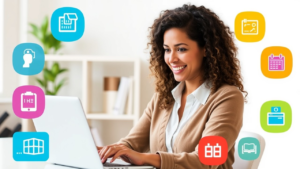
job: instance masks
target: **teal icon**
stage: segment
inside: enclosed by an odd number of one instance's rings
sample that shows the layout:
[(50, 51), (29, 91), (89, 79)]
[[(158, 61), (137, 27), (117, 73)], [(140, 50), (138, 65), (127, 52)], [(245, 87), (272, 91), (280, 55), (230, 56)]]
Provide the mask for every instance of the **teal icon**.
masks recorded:
[(238, 144), (238, 153), (240, 158), (244, 160), (254, 160), (258, 158), (260, 154), (260, 145), (259, 141), (255, 138), (251, 137), (245, 137), (240, 140)]
[(83, 35), (85, 27), (85, 21), (83, 13), (78, 9), (77, 8), (69, 7), (61, 7), (63, 8), (59, 8), (54, 11), (51, 17), (51, 31), (53, 35), (57, 40), (66, 42), (70, 42), (75, 41), (81, 38)]
[(49, 137), (48, 133), (44, 132), (17, 132), (13, 134), (13, 159), (16, 161), (47, 161), (49, 157)]
[(45, 61), (45, 57), (43, 48), (39, 45), (34, 43), (21, 43), (14, 48), (12, 59), (13, 67), (15, 71), (19, 74), (24, 75), (34, 75), (39, 73), (43, 70)]

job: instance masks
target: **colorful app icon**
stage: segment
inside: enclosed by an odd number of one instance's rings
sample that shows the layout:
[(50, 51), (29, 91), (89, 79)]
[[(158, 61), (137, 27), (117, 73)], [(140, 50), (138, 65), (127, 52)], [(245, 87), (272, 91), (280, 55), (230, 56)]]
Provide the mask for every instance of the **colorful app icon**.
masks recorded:
[(16, 89), (15, 90), (13, 94), (12, 106), (14, 112), (18, 117), (26, 119), (30, 119), (39, 117), (43, 114), (45, 107), (45, 95), (42, 89), (36, 86), (28, 85), (24, 86), (21, 86)]
[(265, 34), (265, 21), (264, 17), (261, 13), (248, 11), (249, 12), (242, 12), (237, 15), (235, 19), (235, 34), (238, 40), (242, 41), (243, 42), (257, 42), (263, 39), (263, 38)]
[(217, 136), (207, 136), (205, 137), (204, 137), (199, 141), (198, 150), (200, 162), (206, 165), (220, 165), (226, 162), (228, 154), (228, 147), (227, 142), (223, 137)]
[(260, 114), (260, 119), (261, 127), (266, 131), (272, 133), (279, 133), (287, 131), (291, 127), (292, 121), (292, 110), (290, 106), (287, 102), (283, 101), (275, 100), (273, 101), (268, 101), (264, 103), (261, 107)]
[(15, 132), (13, 136), (13, 157), (15, 161), (47, 161), (49, 157), (49, 137), (48, 133), (44, 132)]
[(268, 77), (269, 78), (283, 78), (287, 77), (291, 74), (293, 65), (293, 59), (291, 51), (287, 48), (285, 47), (275, 46), (271, 46), (273, 47), (268, 47), (264, 49), (261, 55), (261, 70), (264, 76)]
[(71, 7), (62, 7), (64, 8), (59, 8), (54, 11), (51, 17), (51, 31), (53, 35), (57, 40), (66, 42), (70, 42), (75, 41), (81, 38), (83, 35), (85, 27), (85, 22), (84, 17), (82, 13), (79, 9)]
[(260, 154), (260, 145), (259, 141), (255, 138), (251, 137), (245, 137), (240, 140), (238, 144), (238, 153), (240, 158), (244, 160), (254, 160), (258, 158)]
[(12, 60), (14, 69), (16, 72), (22, 75), (34, 75), (39, 73), (43, 70), (45, 61), (44, 51), (42, 47), (40, 45), (33, 43), (21, 43), (14, 48)]

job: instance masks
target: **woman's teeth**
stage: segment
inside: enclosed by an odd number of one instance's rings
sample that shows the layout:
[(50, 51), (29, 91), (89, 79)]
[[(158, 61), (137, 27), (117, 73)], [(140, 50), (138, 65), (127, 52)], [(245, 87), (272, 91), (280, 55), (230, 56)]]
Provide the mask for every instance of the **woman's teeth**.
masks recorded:
[(186, 67), (184, 66), (179, 67), (173, 68), (173, 69), (177, 71), (182, 69)]

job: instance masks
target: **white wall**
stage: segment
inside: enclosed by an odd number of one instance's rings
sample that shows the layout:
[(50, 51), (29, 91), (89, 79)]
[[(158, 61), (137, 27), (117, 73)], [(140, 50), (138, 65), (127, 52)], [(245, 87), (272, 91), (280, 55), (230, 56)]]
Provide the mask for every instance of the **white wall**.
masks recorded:
[[(298, 9), (299, 5), (297, 1), (285, 0), (287, 1), (262, 1), (257, 0), (247, 1), (229, 0), (225, 1), (221, 0), (210, 1), (206, 0), (201, 1), (195, 0), (191, 1), (157, 0), (101, 0), (103, 1), (93, 0), (76, 1), (72, 0), (28, 0), (28, 22), (41, 23), (42, 19), (45, 15), (50, 15), (56, 8), (64, 6), (71, 6), (79, 8), (84, 14), (86, 21), (86, 28), (83, 36), (80, 40), (70, 43), (64, 43), (64, 48), (62, 52), (66, 54), (83, 54), (117, 56), (133, 56), (140, 57), (142, 61), (141, 84), (141, 113), (152, 96), (154, 89), (152, 82), (148, 77), (149, 72), (148, 67), (149, 54), (144, 50), (147, 42), (147, 30), (158, 15), (160, 11), (180, 6), (184, 3), (190, 2), (196, 5), (204, 5), (217, 13), (220, 17), (233, 31), (235, 17), (239, 12), (246, 11), (257, 11), (262, 13), (266, 20), (266, 34), (262, 41), (255, 43), (244, 43), (236, 40), (239, 50), (239, 56), (242, 66), (242, 72), (245, 82), (245, 88), (249, 93), (248, 100), (250, 101), (245, 105), (243, 130), (250, 131), (258, 133), (264, 137), (266, 141), (266, 148), (259, 168), (263, 169), (270, 168), (274, 169), (291, 168), (298, 165), (297, 161), (299, 156), (300, 148), (298, 145), (300, 122), (298, 101), (299, 87), (299, 54), (300, 24), (298, 17), (300, 13)], [(5, 2), (5, 19), (4, 36), (5, 42), (4, 53), (4, 92), (0, 97), (10, 97), (14, 88), (19, 84), (11, 64), (11, 52), (18, 42), (18, 11), (16, 7), (19, 1), (11, 0)], [(259, 115), (261, 106), (265, 101), (278, 99), (286, 101), (291, 105), (293, 112), (293, 120), (291, 129), (284, 133), (275, 134), (267, 133), (261, 129)], [(284, 79), (269, 79), (263, 76), (260, 70), (260, 55), (263, 49), (269, 46), (284, 46), (289, 48), (293, 54), (293, 70), (290, 76)], [(36, 40), (30, 35), (28, 41), (36, 42)], [(108, 122), (103, 125), (111, 127)], [(131, 124), (123, 124), (127, 127)], [(118, 138), (110, 138), (114, 140)]]
[(4, 3), (4, 22), (3, 33), (3, 55), (1, 54), (3, 57), (3, 68), (3, 81), (3, 90), (2, 94), (0, 91), (0, 98), (11, 98), (12, 95), (14, 90), (18, 85), (19, 81), (19, 77), (18, 75), (14, 70), (12, 64), (12, 53), (15, 46), (18, 45), (19, 41), (19, 1), (17, 0), (5, 0)]

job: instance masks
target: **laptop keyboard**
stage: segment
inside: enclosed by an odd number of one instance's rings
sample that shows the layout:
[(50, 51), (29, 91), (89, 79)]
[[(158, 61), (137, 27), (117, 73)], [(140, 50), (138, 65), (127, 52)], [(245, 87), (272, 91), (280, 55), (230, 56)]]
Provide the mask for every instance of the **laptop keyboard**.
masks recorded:
[(102, 165), (107, 166), (124, 166), (124, 167), (129, 165), (116, 164), (114, 163), (105, 163)]

